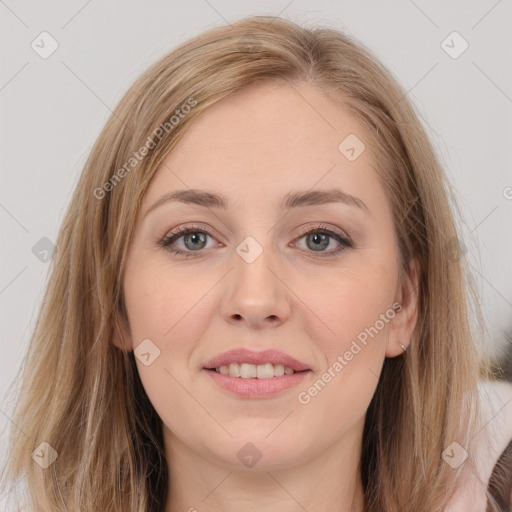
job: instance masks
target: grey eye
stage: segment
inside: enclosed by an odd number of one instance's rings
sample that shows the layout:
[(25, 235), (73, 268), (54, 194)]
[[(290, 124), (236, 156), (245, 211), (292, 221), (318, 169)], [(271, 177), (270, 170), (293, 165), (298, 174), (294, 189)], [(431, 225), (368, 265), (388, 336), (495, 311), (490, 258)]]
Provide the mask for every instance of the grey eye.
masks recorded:
[[(329, 243), (332, 236), (322, 233), (314, 233), (306, 235), (306, 242), (308, 247), (315, 251), (324, 249), (329, 246)], [(311, 242), (311, 244), (308, 243)]]
[(190, 250), (198, 250), (203, 248), (206, 244), (206, 240), (207, 234), (200, 232), (192, 232), (181, 236), (180, 238), (183, 238), (185, 247)]

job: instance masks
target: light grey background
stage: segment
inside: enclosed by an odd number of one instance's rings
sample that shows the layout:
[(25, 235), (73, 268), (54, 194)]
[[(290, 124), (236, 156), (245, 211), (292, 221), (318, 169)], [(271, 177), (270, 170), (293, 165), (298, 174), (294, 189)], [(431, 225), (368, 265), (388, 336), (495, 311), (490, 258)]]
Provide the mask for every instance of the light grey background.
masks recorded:
[[(0, 70), (1, 152), (0, 222), (2, 238), (0, 274), (0, 456), (5, 457), (9, 450), (7, 439), (12, 404), (4, 395), (25, 352), (41, 301), (49, 265), (37, 258), (32, 249), (44, 236), (54, 242), (72, 191), (94, 141), (110, 113), (130, 84), (148, 65), (180, 43), (210, 27), (221, 25), (251, 14), (280, 15), (298, 23), (315, 21), (349, 32), (374, 52), (400, 81), (420, 111), (456, 191), (466, 219), (462, 231), (488, 323), (496, 347), (507, 342), (505, 332), (512, 332), (512, 173), (511, 169), (512, 117), (512, 4), (511, 0), (453, 1), (398, 0), (385, 2), (353, 0), (278, 1), (190, 0), (186, 2), (73, 0), (68, 2), (7, 0), (0, 2), (0, 41), (3, 62)], [(450, 57), (441, 46), (443, 41), (455, 30), (469, 43), (468, 49), (457, 58)], [(58, 50), (44, 60), (30, 45), (37, 44), (45, 30), (58, 42)], [(452, 37), (445, 44), (460, 50), (462, 41)], [(6, 499), (0, 496), (2, 510)]]

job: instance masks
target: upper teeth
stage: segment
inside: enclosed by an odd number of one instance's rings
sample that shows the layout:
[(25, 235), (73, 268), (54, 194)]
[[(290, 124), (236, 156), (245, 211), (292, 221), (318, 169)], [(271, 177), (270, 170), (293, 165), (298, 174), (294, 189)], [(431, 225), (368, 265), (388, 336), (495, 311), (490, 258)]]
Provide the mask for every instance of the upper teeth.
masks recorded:
[(231, 363), (229, 366), (225, 365), (215, 368), (216, 372), (233, 377), (252, 378), (257, 378), (261, 379), (270, 378), (275, 376), (290, 375), (294, 373), (294, 370), (281, 364), (274, 365), (270, 363), (258, 365), (243, 363), (242, 364), (236, 363)]

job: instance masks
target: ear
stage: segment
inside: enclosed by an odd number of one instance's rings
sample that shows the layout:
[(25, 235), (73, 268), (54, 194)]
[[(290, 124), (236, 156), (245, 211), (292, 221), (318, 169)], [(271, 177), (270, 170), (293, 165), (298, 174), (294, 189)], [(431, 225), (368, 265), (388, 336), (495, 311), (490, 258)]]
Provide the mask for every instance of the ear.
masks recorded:
[(405, 352), (401, 346), (408, 347), (417, 323), (418, 313), (419, 281), (419, 262), (415, 259), (411, 259), (408, 270), (398, 288), (395, 300), (401, 305), (401, 308), (396, 308), (396, 313), (390, 324), (390, 331), (386, 351), (386, 357), (391, 358), (401, 355)]
[(113, 333), (113, 337), (112, 341), (114, 345), (122, 351), (129, 352), (133, 350), (133, 343), (130, 329), (128, 320), (124, 313), (116, 313), (114, 320)]

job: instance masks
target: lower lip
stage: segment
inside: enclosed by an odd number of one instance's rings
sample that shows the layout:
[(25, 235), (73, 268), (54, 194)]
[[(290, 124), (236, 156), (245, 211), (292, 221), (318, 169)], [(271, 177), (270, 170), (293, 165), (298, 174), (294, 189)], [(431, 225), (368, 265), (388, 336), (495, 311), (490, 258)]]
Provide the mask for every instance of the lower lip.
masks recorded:
[(310, 370), (299, 372), (289, 375), (285, 375), (278, 377), (273, 377), (265, 379), (251, 378), (247, 379), (239, 377), (233, 377), (210, 370), (203, 369), (217, 385), (226, 390), (240, 396), (252, 398), (259, 398), (274, 395), (295, 386), (303, 380)]

